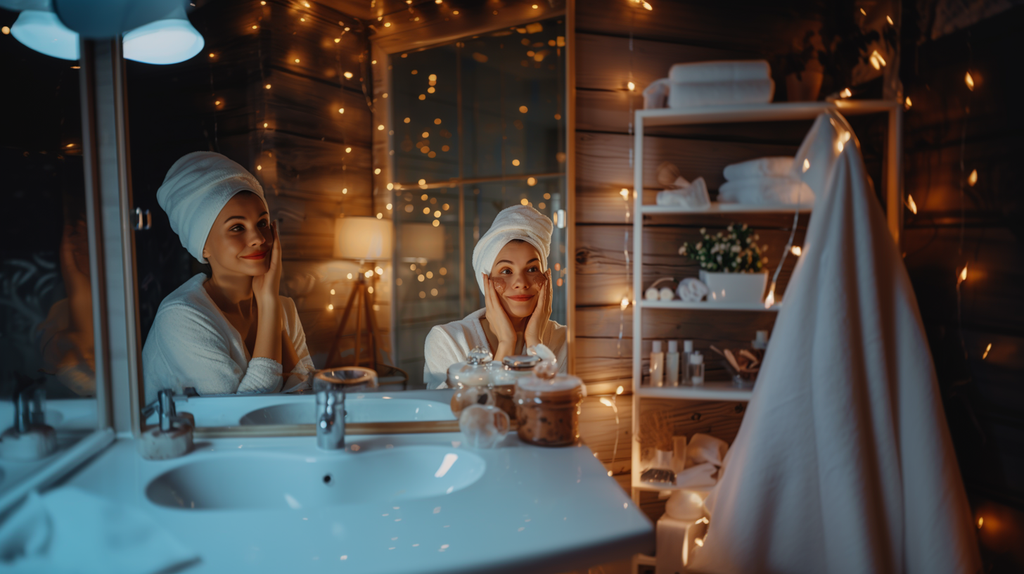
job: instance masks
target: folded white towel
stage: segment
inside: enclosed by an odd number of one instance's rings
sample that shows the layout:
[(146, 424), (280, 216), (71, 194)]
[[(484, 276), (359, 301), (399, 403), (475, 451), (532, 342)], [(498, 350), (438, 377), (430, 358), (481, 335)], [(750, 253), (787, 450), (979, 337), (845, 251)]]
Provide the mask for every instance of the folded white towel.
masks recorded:
[(116, 574), (121, 573), (141, 574), (174, 571), (199, 559), (198, 555), (186, 548), (150, 517), (134, 508), (116, 504), (74, 487), (61, 487), (40, 496), (34, 492), (0, 524), (0, 571), (16, 573), (63, 572)]
[(689, 83), (671, 82), (668, 98), (669, 108), (686, 108), (717, 105), (730, 105), (764, 103), (770, 103), (774, 92), (774, 82), (768, 78), (760, 80), (752, 80), (698, 83)]
[(656, 204), (663, 206), (679, 206), (694, 210), (707, 209), (710, 205), (710, 197), (708, 192), (706, 183), (703, 177), (699, 177), (691, 183), (681, 178), (685, 185), (664, 190), (659, 192), (656, 197)]
[(669, 90), (669, 78), (663, 78), (653, 82), (643, 90), (644, 105), (644, 109), (656, 109), (665, 108)]
[(809, 205), (814, 204), (814, 194), (810, 187), (798, 179), (789, 177), (765, 177), (724, 182), (719, 189), (718, 201), (728, 203), (759, 204), (794, 204)]
[(770, 78), (770, 66), (766, 60), (734, 60), (730, 61), (716, 61), (674, 64), (670, 69), (669, 78), (673, 83), (681, 82), (698, 83), (737, 82), (751, 80), (766, 80)]
[(727, 181), (735, 181), (745, 179), (758, 178), (766, 176), (776, 176), (783, 177), (789, 175), (793, 162), (793, 157), (764, 157), (725, 166), (724, 171), (724, 176)]

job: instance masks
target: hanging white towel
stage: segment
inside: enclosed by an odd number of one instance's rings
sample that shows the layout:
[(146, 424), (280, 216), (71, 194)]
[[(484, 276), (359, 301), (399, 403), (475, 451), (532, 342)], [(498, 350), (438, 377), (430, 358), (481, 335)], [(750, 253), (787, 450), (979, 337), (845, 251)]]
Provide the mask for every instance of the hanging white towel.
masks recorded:
[(768, 78), (761, 80), (752, 80), (698, 83), (687, 83), (671, 82), (668, 97), (668, 108), (686, 108), (708, 106), (719, 106), (762, 103), (770, 103), (774, 92), (774, 82)]
[(866, 174), (858, 145), (842, 117), (820, 116), (795, 160), (810, 159), (805, 182), (825, 182), (823, 189), (813, 186), (818, 198), (800, 258), (786, 293), (751, 401), (709, 504), (713, 508), (708, 535), (690, 563), (695, 571), (713, 573), (851, 573), (959, 574), (979, 572), (981, 565), (968, 506), (947, 427), (932, 362), (911, 284)]
[(727, 181), (733, 181), (763, 177), (767, 176), (784, 177), (789, 175), (793, 164), (793, 157), (763, 157), (726, 166), (722, 172)]

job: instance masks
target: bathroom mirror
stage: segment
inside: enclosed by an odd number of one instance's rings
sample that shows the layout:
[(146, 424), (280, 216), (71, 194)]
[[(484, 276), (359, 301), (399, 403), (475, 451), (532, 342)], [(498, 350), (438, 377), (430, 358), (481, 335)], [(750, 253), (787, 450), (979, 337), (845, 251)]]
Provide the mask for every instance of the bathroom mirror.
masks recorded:
[(91, 266), (84, 166), (78, 46), (74, 42), (71, 52), (54, 57), (33, 49), (36, 44), (17, 13), (0, 9), (0, 77), (4, 78), (5, 115), (0, 156), (0, 190), (6, 215), (0, 243), (0, 434), (0, 494), (11, 493), (87, 435), (98, 429), (96, 369), (93, 318), (93, 270)]
[[(126, 62), (132, 194), (142, 224), (135, 235), (141, 335), (147, 345), (162, 301), (191, 280), (203, 286), (214, 271), (187, 252), (156, 196), (172, 163), (191, 151), (214, 151), (238, 163), (258, 179), (283, 252), (280, 294), (292, 300), (313, 367), (359, 364), (379, 370), (380, 393), (366, 393), (360, 422), (450, 420), (449, 397), (424, 381), (425, 340), (432, 327), (459, 320), (486, 306), (473, 270), (473, 247), (504, 207), (529, 205), (550, 222), (551, 321), (568, 325), (570, 199), (567, 102), (567, 41), (564, 2), (497, 6), (490, 2), (447, 3), (382, 1), (196, 0), (188, 18), (206, 42), (199, 56), (166, 66)], [(180, 388), (200, 427), (306, 423), (301, 406), (251, 413), (272, 405), (311, 402), (296, 379), (268, 392), (211, 393), (195, 375)], [(253, 350), (247, 347), (236, 356), (242, 375)]]

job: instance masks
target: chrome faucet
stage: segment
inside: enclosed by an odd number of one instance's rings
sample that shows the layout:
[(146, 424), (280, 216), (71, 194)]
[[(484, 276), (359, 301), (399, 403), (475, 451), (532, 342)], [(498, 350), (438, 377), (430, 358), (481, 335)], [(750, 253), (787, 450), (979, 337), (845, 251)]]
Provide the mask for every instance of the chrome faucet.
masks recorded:
[(316, 397), (316, 419), (317, 447), (324, 450), (342, 450), (345, 446), (345, 392), (351, 390), (377, 389), (378, 383), (377, 375), (373, 370), (362, 367), (343, 367), (318, 371), (313, 376), (313, 387)]
[(158, 416), (159, 427), (161, 431), (169, 431), (176, 430), (179, 426), (192, 426), (191, 421), (185, 417), (177, 415), (173, 392), (165, 389), (158, 390), (157, 398), (143, 408), (142, 413), (142, 421), (147, 420), (152, 413), (156, 412)]

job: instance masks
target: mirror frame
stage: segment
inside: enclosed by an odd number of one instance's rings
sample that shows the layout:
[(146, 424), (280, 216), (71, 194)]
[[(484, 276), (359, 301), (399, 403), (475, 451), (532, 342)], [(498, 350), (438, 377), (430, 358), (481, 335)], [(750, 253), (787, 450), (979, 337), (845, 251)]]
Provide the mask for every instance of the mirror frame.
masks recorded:
[[(567, 280), (567, 343), (568, 373), (575, 373), (575, 156), (575, 0), (566, 0), (564, 9), (552, 10), (542, 3), (540, 9), (505, 17), (498, 26), (492, 24), (429, 35), (435, 31), (428, 25), (404, 37), (390, 36), (386, 46), (373, 37), (369, 37), (371, 58), (377, 64), (371, 64), (374, 102), (385, 102), (381, 95), (390, 90), (389, 60), (392, 54), (449, 43), (465, 37), (558, 16), (565, 17), (566, 178)], [(134, 264), (134, 236), (124, 223), (128, 235), (122, 237), (121, 268), (129, 271), (132, 289), (126, 317), (128, 325), (133, 325), (131, 344), (127, 345), (127, 360), (135, 379), (124, 385), (124, 397), (130, 410), (131, 431), (136, 440), (146, 428), (141, 416), (145, 396), (141, 365), (141, 342), (138, 327), (137, 291)], [(267, 425), (251, 426), (195, 427), (195, 438), (277, 437), (284, 436), (315, 436), (314, 424), (296, 425)], [(346, 435), (459, 432), (458, 420), (363, 423), (346, 423)], [(385, 131), (373, 130), (373, 159), (371, 169), (380, 168), (382, 172), (373, 177), (373, 198), (382, 204), (392, 200), (385, 183), (392, 181), (393, 161), (386, 151), (391, 149), (392, 137)], [(121, 75), (118, 88), (122, 101), (117, 129), (118, 142), (123, 142), (125, 159), (127, 155), (127, 110), (123, 104), (124, 88), (124, 61), (117, 46), (117, 54)], [(390, 106), (374, 106), (372, 111), (373, 125), (391, 125)], [(120, 207), (123, 213), (131, 213), (133, 197), (130, 191), (130, 180), (126, 177), (123, 183), (127, 192), (122, 194)], [(115, 385), (114, 415), (127, 416), (118, 412), (118, 386)], [(388, 336), (394, 350), (394, 327), (392, 323)], [(120, 433), (130, 429), (114, 426)]]

